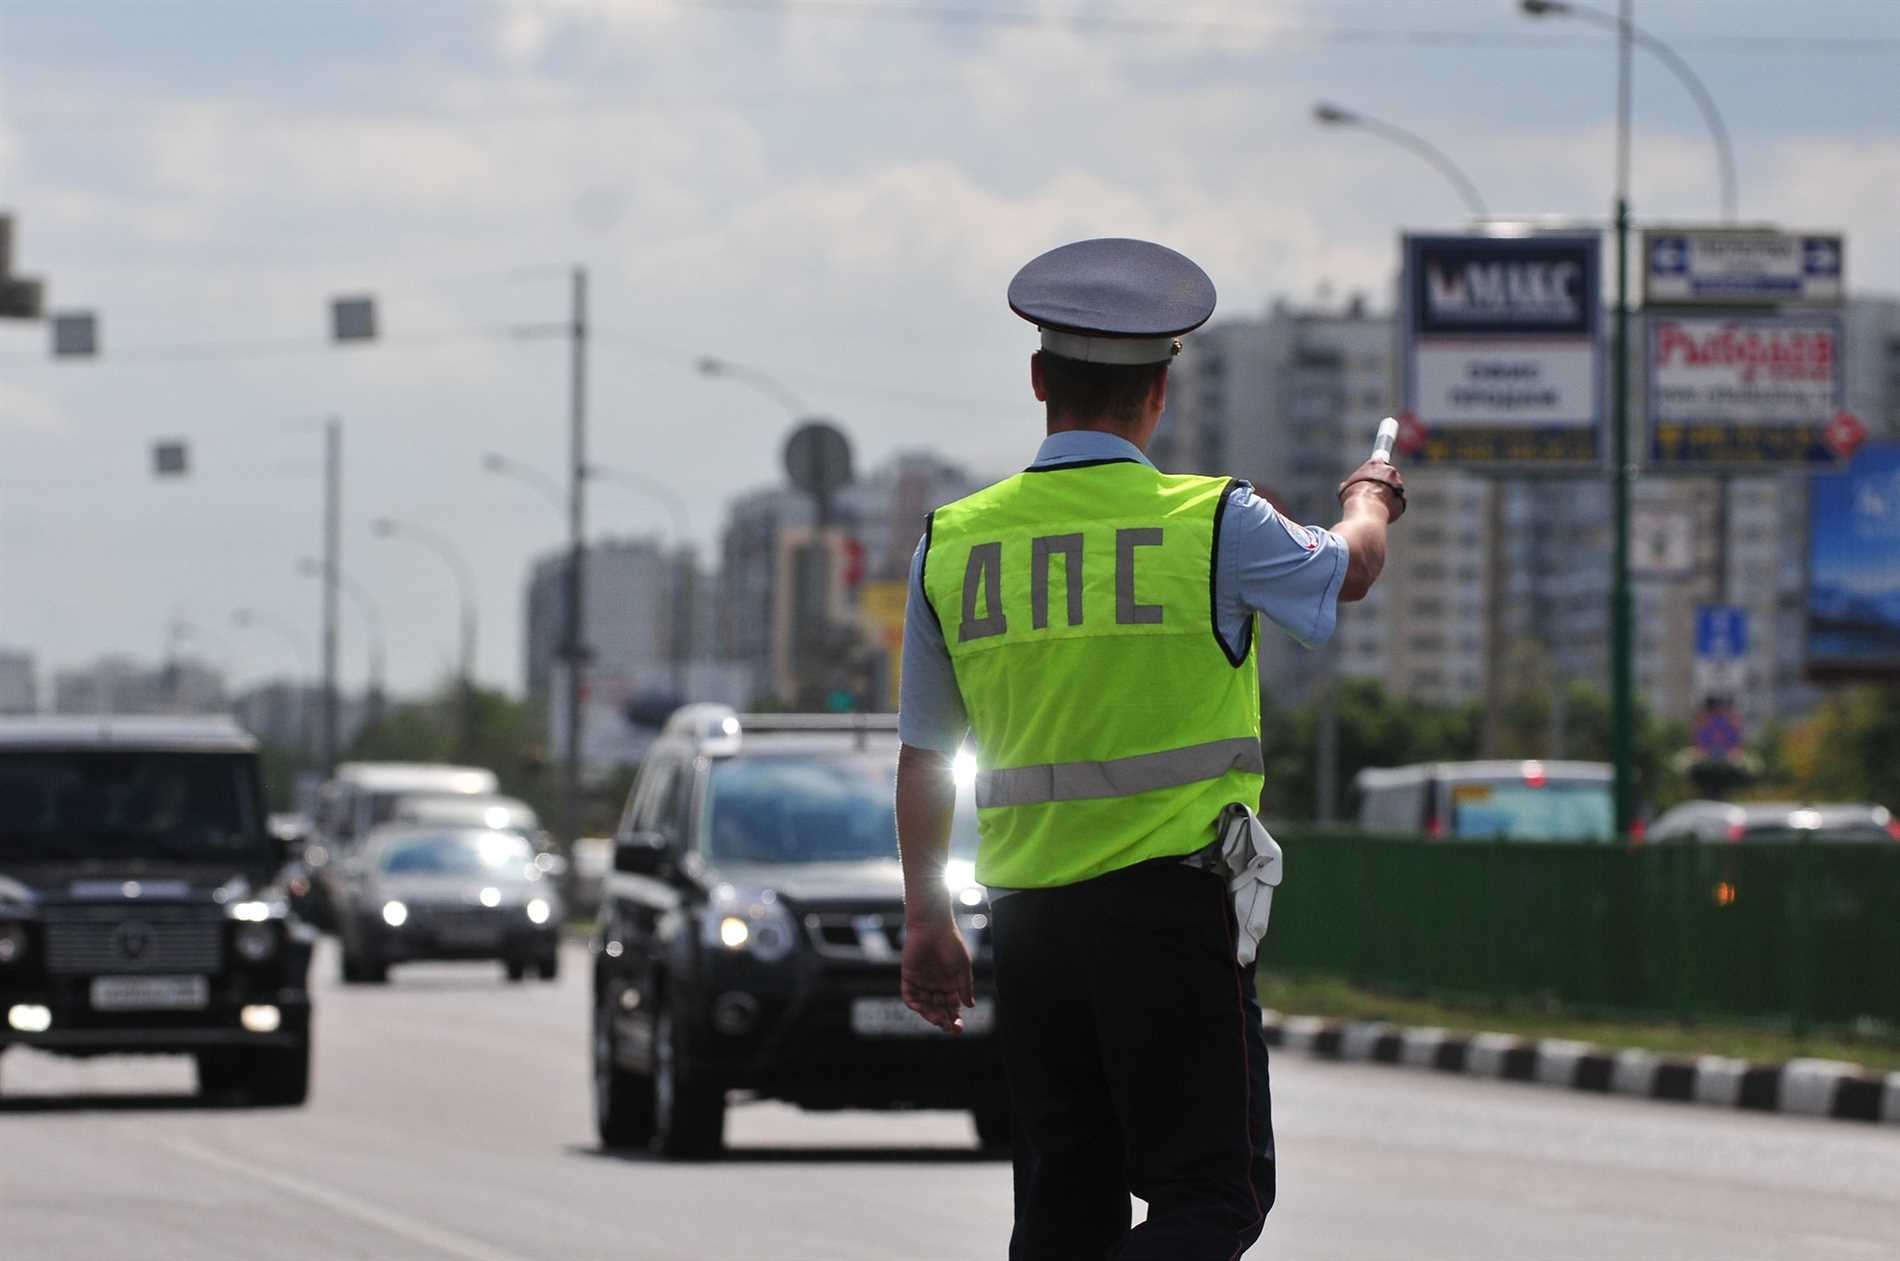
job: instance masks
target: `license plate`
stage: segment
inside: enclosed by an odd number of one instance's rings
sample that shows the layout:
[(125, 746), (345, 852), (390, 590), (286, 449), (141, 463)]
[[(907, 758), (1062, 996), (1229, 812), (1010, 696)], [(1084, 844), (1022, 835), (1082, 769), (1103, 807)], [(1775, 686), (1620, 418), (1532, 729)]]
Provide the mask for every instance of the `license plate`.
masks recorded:
[(462, 925), (448, 924), (440, 927), (437, 931), (438, 940), (445, 946), (460, 948), (480, 948), (498, 945), (502, 935), (499, 925), (483, 924), (466, 924)]
[(207, 977), (199, 976), (97, 977), (91, 982), (90, 996), (92, 1009), (101, 1011), (201, 1010), (208, 1006), (209, 988)]
[[(852, 1033), (857, 1036), (869, 1038), (941, 1036), (941, 1032), (897, 998), (863, 998), (853, 1000), (850, 1013)], [(961, 1011), (965, 1036), (989, 1034), (994, 1027), (994, 1012), (992, 1000), (977, 999), (975, 1006)]]

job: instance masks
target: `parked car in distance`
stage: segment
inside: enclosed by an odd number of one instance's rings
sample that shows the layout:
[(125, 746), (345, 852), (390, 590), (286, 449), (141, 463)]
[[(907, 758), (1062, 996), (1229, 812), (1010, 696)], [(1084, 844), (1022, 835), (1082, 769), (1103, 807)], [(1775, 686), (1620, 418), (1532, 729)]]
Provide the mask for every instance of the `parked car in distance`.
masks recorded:
[(472, 827), (391, 824), (372, 832), (340, 867), (335, 908), (343, 981), (350, 983), (384, 983), (392, 964), (424, 960), (500, 960), (510, 981), (521, 981), (531, 970), (550, 980), (558, 976), (560, 931), (563, 913), (558, 890), (534, 861), (532, 846), (518, 834)]
[(267, 826), (257, 744), (228, 719), (171, 717), (37, 717), (0, 719), (0, 1032), (0, 1051), (17, 1044), (72, 1056), (177, 1052), (195, 1057), (200, 1093), (268, 1105), (299, 1105), (307, 1098), (310, 1064), (310, 1001), (305, 980), (315, 934), (291, 918), (278, 880), (288, 850)]
[(891, 715), (786, 715), (743, 718), (724, 706), (693, 705), (676, 712), (648, 752), (619, 829), (594, 942), (593, 1080), (597, 1131), (608, 1148), (648, 1147), (667, 1157), (709, 1156), (722, 1146), (728, 1091), (739, 1090), (813, 1109), (922, 1107), (968, 1109), (981, 1146), (1000, 1149), (1009, 1142), (1010, 1112), (995, 1024), (987, 894), (975, 882), (974, 763), (959, 767), (960, 796), (947, 879), (955, 891), (960, 926), (972, 950), (977, 1006), (965, 1012), (962, 1036), (943, 1035), (904, 1006), (899, 985), (904, 919), (893, 802), (897, 738)]
[(1517, 841), (1613, 841), (1615, 834), (1612, 769), (1603, 763), (1564, 761), (1497, 761), (1428, 763), (1362, 770), (1353, 781), (1356, 826), (1366, 831), (1392, 833), (1421, 833), (1432, 839), (1503, 839)]
[(1900, 821), (1886, 807), (1870, 803), (1828, 803), (1692, 801), (1678, 805), (1662, 814), (1649, 827), (1646, 840), (1651, 843), (1785, 841), (1806, 838), (1833, 841), (1900, 841)]

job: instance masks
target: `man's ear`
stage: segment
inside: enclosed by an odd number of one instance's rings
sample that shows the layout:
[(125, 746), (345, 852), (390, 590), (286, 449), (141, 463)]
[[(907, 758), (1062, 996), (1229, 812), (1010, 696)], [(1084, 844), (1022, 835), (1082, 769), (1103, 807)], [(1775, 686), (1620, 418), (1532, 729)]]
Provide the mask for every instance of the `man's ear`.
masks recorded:
[(1151, 388), (1148, 402), (1152, 413), (1158, 417), (1165, 409), (1169, 371), (1165, 364), (1157, 376)]
[(1043, 403), (1047, 403), (1047, 396), (1042, 371), (1041, 352), (1032, 352), (1029, 362), (1032, 391), (1036, 400)]

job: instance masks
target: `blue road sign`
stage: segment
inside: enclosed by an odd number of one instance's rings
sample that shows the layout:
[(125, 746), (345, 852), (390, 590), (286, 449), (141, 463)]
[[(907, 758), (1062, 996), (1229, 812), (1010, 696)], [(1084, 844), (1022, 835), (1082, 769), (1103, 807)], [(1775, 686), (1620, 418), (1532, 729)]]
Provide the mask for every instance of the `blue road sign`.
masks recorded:
[(1747, 610), (1741, 606), (1723, 605), (1701, 605), (1697, 608), (1695, 653), (1697, 657), (1718, 660), (1738, 659), (1747, 656)]

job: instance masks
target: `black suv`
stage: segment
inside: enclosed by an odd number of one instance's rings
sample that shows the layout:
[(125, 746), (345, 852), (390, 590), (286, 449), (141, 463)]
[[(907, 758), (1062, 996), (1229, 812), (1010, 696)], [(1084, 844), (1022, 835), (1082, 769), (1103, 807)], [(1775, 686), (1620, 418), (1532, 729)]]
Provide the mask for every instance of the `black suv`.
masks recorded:
[(810, 1108), (968, 1108), (983, 1147), (1006, 1147), (1011, 1122), (995, 1024), (986, 896), (973, 880), (974, 809), (960, 808), (952, 871), (963, 934), (973, 949), (978, 1006), (966, 1014), (963, 1036), (942, 1035), (905, 1007), (898, 993), (904, 919), (893, 800), (897, 740), (890, 716), (739, 716), (723, 706), (694, 705), (675, 713), (649, 752), (620, 824), (594, 942), (593, 1076), (598, 1133), (607, 1147), (649, 1146), (665, 1156), (709, 1156), (721, 1147), (728, 1091), (740, 1090)]
[(300, 1105), (308, 1094), (311, 1009), (305, 981), (314, 934), (288, 917), (282, 892), (272, 884), (286, 860), (285, 845), (268, 831), (256, 743), (222, 718), (49, 718), (0, 719), (0, 1050), (20, 1044), (72, 1055), (166, 1052), (194, 1054), (202, 1093), (272, 1105)]

